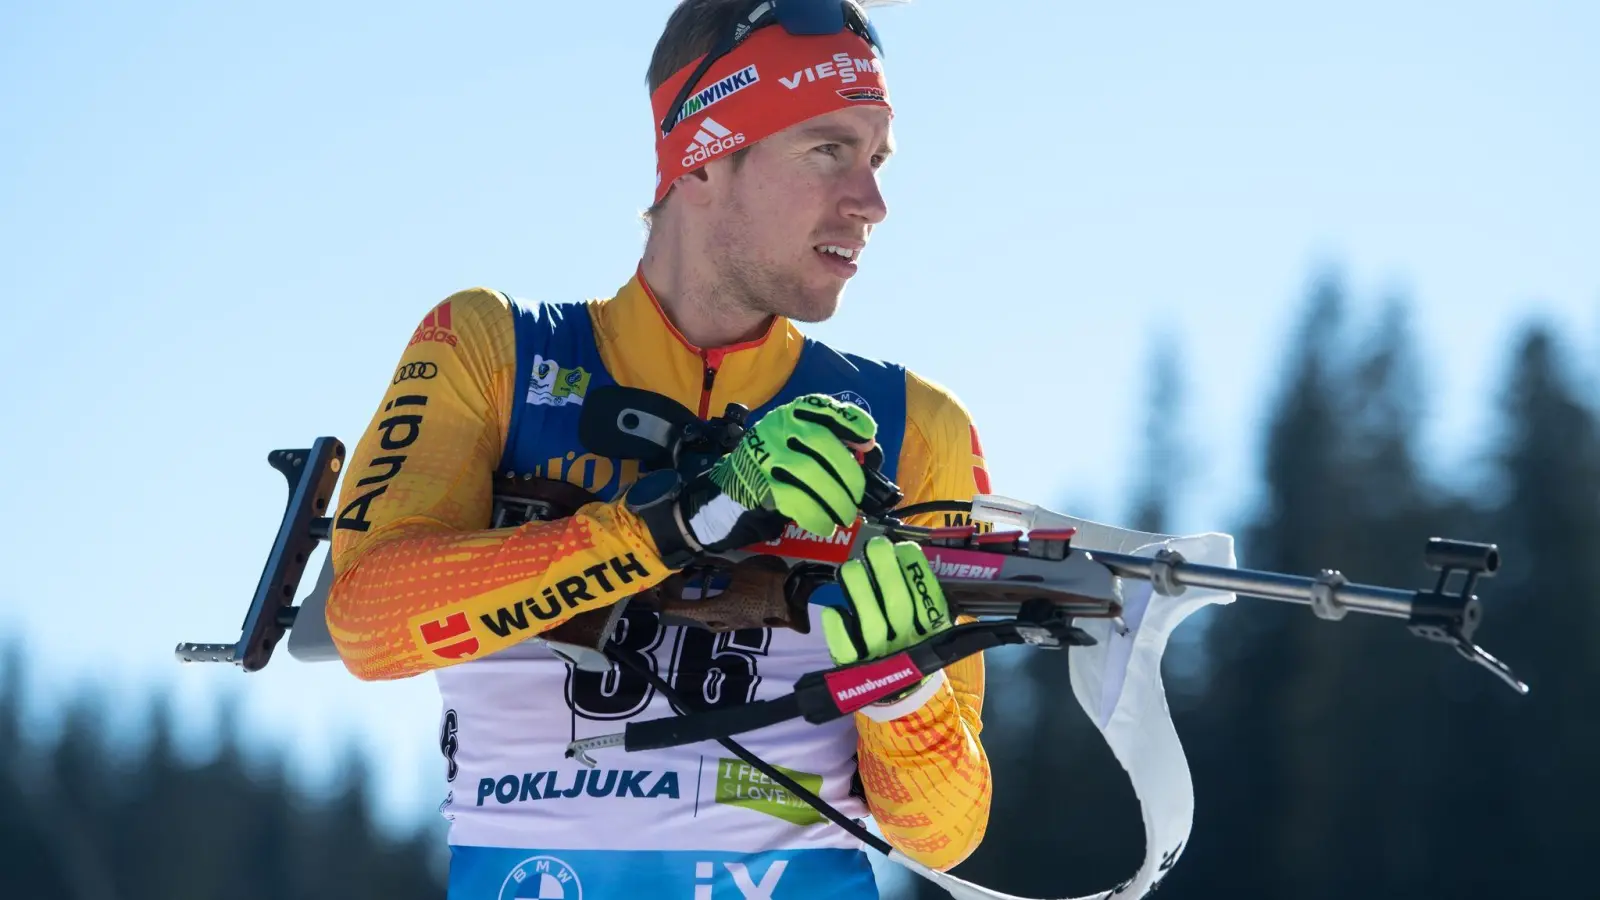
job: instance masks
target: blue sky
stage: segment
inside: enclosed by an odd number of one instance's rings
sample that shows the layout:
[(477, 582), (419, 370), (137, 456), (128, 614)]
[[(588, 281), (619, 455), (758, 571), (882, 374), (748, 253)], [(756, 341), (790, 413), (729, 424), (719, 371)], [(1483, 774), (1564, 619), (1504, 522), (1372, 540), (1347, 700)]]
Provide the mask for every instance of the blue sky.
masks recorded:
[[(117, 702), (138, 703), (155, 685), (174, 689), (200, 754), (216, 697), (238, 695), (250, 723), (289, 744), (307, 777), (326, 775), (326, 757), (353, 740), (380, 759), (396, 817), (436, 803), (433, 683), (358, 684), (337, 668), (280, 661), (259, 675), (173, 663), (176, 641), (233, 639), (283, 506), (284, 486), (264, 455), (330, 433), (354, 443), (418, 317), (448, 292), (479, 284), (552, 301), (608, 295), (633, 272), (653, 175), (644, 66), (670, 2), (541, 3), (7, 4), (0, 13), (0, 301), (11, 338), (0, 365), (10, 391), (1, 457), (7, 512), (0, 525), (0, 636), (19, 635), (38, 664), (38, 709), (77, 683), (107, 684)], [(1262, 2), (1122, 5), (918, 2), (879, 11), (901, 150), (883, 178), (890, 208), (836, 319), (811, 332), (853, 351), (900, 361), (957, 391), (980, 422), (997, 490), (1114, 520), (1135, 474), (1148, 339), (1163, 328), (1177, 332), (1193, 386), (1186, 428), (1203, 465), (1177, 523), (1187, 530), (1228, 528), (1250, 501), (1258, 421), (1306, 285), (1322, 265), (1341, 267), (1362, 308), (1393, 291), (1412, 297), (1433, 404), (1426, 435), (1445, 466), (1471, 459), (1504, 366), (1506, 329), (1533, 313), (1551, 318), (1588, 355), (1600, 326), (1600, 7), (1590, 3), (1341, 4), (1312, 11)]]

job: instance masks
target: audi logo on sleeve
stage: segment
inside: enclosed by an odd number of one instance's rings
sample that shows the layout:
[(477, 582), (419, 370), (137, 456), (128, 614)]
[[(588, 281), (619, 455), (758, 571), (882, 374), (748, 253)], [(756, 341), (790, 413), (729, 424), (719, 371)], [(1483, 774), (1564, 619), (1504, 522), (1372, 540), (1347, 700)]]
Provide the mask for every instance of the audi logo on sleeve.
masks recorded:
[(392, 384), (398, 384), (408, 380), (425, 380), (434, 378), (437, 374), (437, 365), (430, 362), (417, 362), (403, 365), (397, 369)]

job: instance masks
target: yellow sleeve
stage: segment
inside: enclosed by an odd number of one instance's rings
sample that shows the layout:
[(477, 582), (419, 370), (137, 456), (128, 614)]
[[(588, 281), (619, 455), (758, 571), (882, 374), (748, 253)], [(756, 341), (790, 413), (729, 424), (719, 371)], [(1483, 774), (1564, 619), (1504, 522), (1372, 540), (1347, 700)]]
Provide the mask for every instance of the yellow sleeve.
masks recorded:
[(337, 501), (331, 545), (334, 579), (325, 605), (330, 634), (348, 670), (364, 680), (397, 679), (484, 656), (659, 583), (668, 574), (643, 524), (618, 504), (591, 503), (566, 519), (491, 530), (492, 478), (506, 441), (516, 372), (515, 332), (509, 302), (497, 292), (477, 289), (454, 294), (429, 312), (413, 334), (374, 416), (352, 452)]
[[(882, 723), (857, 712), (859, 768), (868, 806), (886, 839), (900, 851), (935, 870), (947, 870), (965, 859), (980, 843), (987, 829), (992, 795), (989, 764), (980, 739), (985, 670), (981, 653), (946, 668), (944, 682), (923, 706), (899, 718)], [(967, 500), (990, 489), (981, 447), (969, 414), (949, 392), (908, 372), (907, 425), (897, 478), (909, 504), (942, 499)], [(910, 520), (923, 525), (949, 525), (942, 512)]]

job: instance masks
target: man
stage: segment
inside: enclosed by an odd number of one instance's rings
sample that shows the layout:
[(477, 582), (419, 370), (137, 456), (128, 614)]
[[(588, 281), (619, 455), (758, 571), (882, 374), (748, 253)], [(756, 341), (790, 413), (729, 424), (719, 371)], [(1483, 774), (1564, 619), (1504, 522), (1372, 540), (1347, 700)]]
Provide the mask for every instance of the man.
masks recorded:
[[(620, 665), (603, 674), (577, 670), (534, 637), (656, 585), (696, 555), (778, 537), (790, 522), (824, 538), (855, 521), (870, 452), (911, 501), (970, 498), (988, 486), (977, 435), (966, 412), (948, 392), (901, 368), (840, 353), (803, 337), (796, 324), (830, 318), (872, 230), (887, 214), (876, 173), (892, 152), (891, 112), (875, 33), (857, 6), (833, 0), (683, 0), (669, 18), (649, 68), (659, 170), (647, 244), (632, 276), (612, 298), (586, 303), (522, 303), (490, 289), (463, 290), (435, 306), (412, 336), (379, 409), (352, 453), (336, 511), (327, 623), (348, 669), (362, 679), (394, 679), (435, 671), (442, 696), (441, 748), (447, 759), (451, 897), (876, 897), (861, 843), (714, 743), (605, 757), (592, 770), (564, 757), (569, 740), (617, 731), (625, 721), (675, 714), (650, 681)], [(983, 683), (982, 657), (972, 657), (888, 700), (823, 727), (796, 720), (742, 736), (748, 749), (854, 819), (870, 814), (896, 849), (932, 868), (949, 869), (981, 842), (990, 812), (989, 766), (979, 739)], [(840, 571), (850, 614), (824, 609), (807, 635), (783, 628), (724, 632), (666, 626), (650, 611), (627, 607), (612, 637), (617, 648), (662, 677), (696, 709), (786, 695), (800, 674), (896, 651), (952, 623), (917, 545), (881, 543)], [(738, 449), (688, 483), (641, 477), (637, 461), (597, 457), (576, 438), (585, 394), (605, 383), (653, 389), (708, 417), (738, 402), (756, 423)], [(492, 478), (507, 471), (572, 482), (598, 497), (567, 518), (490, 529)]]

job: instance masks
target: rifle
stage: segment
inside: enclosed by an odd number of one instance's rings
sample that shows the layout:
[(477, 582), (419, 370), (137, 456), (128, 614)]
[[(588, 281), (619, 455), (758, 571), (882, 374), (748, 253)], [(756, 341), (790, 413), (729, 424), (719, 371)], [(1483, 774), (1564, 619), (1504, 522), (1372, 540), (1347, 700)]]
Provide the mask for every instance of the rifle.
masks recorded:
[[(1151, 653), (1156, 672), (1168, 631), (1199, 606), (1242, 596), (1306, 605), (1320, 619), (1337, 622), (1352, 612), (1404, 620), (1411, 634), (1449, 646), (1523, 695), (1529, 690), (1506, 665), (1472, 642), (1483, 612), (1475, 587), (1500, 569), (1500, 552), (1494, 544), (1429, 537), (1422, 561), (1438, 574), (1431, 588), (1407, 589), (1353, 583), (1332, 568), (1307, 577), (1231, 566), (1231, 542), (1215, 564), (1187, 559), (1180, 539), (1113, 528), (998, 495), (900, 506), (903, 494), (873, 466), (867, 466), (867, 490), (857, 522), (826, 537), (791, 527), (771, 541), (703, 557), (650, 590), (575, 618), (535, 638), (576, 667), (597, 672), (632, 663), (609, 643), (625, 605), (649, 607), (666, 623), (710, 629), (785, 628), (808, 633), (810, 604), (843, 605), (835, 583), (837, 568), (878, 535), (921, 543), (958, 624), (890, 657), (805, 674), (788, 695), (735, 707), (627, 723), (622, 732), (573, 742), (566, 754), (593, 767), (592, 753), (606, 748), (634, 752), (715, 739), (872, 847), (961, 897), (999, 896), (918, 864), (743, 749), (731, 737), (795, 717), (820, 724), (849, 715), (978, 652), (1008, 644), (1096, 653), (1092, 665), (1111, 665), (1103, 643), (1124, 642), (1133, 654)], [(251, 673), (264, 668), (287, 633), (292, 654), (310, 662), (336, 658), (319, 606), (332, 576), (328, 563), (304, 606), (293, 603), (307, 560), (332, 529), (327, 511), (344, 457), (344, 446), (334, 437), (320, 437), (306, 450), (274, 450), (267, 459), (289, 481), (289, 500), (236, 643), (179, 643), (175, 653), (182, 662), (232, 663)], [(638, 460), (641, 472), (669, 466), (692, 478), (734, 447), (745, 432), (748, 409), (730, 404), (722, 416), (703, 421), (677, 402), (649, 391), (611, 386), (590, 390), (581, 415), (580, 441), (601, 457)], [(1100, 709), (1098, 723), (1134, 783), (1146, 821), (1147, 858), (1139, 873), (1105, 896), (1152, 889), (1172, 866), (1186, 841), (1192, 813), (1192, 786), (1176, 737), (1141, 735), (1142, 746), (1109, 731), (1109, 709)], [(514, 472), (496, 474), (490, 528), (562, 518), (599, 498), (573, 484)], [(936, 512), (960, 513), (969, 524), (944, 528), (910, 525), (905, 520)], [(1151, 689), (1132, 684), (1124, 692), (1170, 726), (1163, 701), (1141, 695)], [(1074, 690), (1087, 710), (1094, 703), (1080, 684), (1074, 659)], [(671, 699), (673, 690), (650, 671), (638, 670)], [(1151, 789), (1174, 794), (1159, 805), (1146, 800)], [(1189, 541), (1198, 554), (1213, 545)]]

